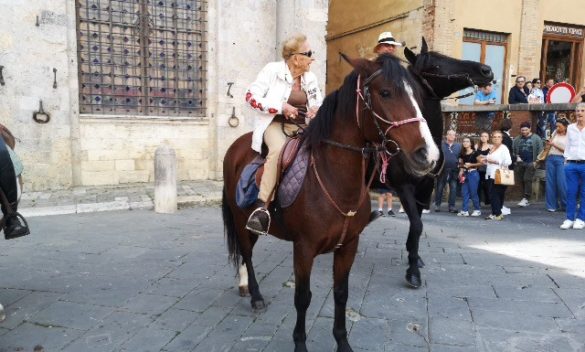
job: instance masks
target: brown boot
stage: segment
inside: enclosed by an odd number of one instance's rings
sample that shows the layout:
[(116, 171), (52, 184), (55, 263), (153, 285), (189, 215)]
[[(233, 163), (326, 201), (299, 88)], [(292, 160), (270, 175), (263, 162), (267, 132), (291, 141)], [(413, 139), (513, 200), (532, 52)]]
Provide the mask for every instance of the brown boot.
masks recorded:
[(259, 200), (255, 204), (256, 208), (249, 217), (246, 225), (246, 229), (258, 235), (268, 235), (267, 232), (270, 226), (271, 219), (269, 211), (266, 208), (266, 204)]

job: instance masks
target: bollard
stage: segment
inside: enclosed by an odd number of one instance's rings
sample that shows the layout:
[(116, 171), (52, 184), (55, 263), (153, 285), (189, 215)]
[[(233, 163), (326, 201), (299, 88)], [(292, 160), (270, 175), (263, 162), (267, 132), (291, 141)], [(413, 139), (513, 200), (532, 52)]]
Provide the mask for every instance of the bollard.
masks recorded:
[(154, 200), (155, 212), (160, 213), (173, 213), (177, 211), (177, 180), (176, 159), (175, 150), (166, 145), (162, 145), (155, 150), (155, 166), (154, 173), (155, 181)]

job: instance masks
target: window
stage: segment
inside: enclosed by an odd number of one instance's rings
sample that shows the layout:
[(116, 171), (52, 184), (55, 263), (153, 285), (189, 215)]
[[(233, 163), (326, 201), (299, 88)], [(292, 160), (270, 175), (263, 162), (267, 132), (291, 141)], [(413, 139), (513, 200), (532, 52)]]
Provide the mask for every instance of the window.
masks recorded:
[[(502, 101), (502, 96), (506, 89), (504, 80), (506, 63), (506, 57), (508, 34), (502, 33), (483, 31), (472, 29), (464, 29), (463, 48), (463, 59), (468, 60), (476, 61), (490, 66), (494, 74), (494, 79), (493, 90), (496, 95), (497, 99), (496, 103), (500, 104)], [(465, 104), (472, 105), (474, 101), (474, 96), (460, 100), (460, 104)], [(463, 92), (472, 91), (468, 89)]]
[(545, 23), (543, 35), (541, 55), (541, 78), (545, 80), (551, 78), (558, 82), (567, 82), (575, 86), (582, 82), (578, 79), (580, 75), (582, 44), (585, 37), (585, 31), (582, 27), (550, 23)]
[(205, 28), (206, 2), (201, 0), (76, 0), (78, 45), (80, 113), (92, 114), (125, 115), (186, 116), (205, 117), (205, 75), (206, 71), (205, 44)]

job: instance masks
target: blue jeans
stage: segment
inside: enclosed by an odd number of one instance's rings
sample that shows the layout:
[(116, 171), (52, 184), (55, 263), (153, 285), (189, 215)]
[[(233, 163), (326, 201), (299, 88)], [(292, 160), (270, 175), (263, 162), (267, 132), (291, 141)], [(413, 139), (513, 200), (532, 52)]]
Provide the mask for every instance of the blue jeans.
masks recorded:
[(562, 209), (566, 208), (566, 186), (564, 158), (562, 155), (549, 155), (546, 161), (546, 190), (545, 197), (547, 209)]
[(455, 205), (456, 197), (457, 193), (458, 173), (458, 167), (453, 169), (444, 169), (437, 181), (437, 186), (435, 192), (435, 203), (436, 207), (440, 207), (442, 201), (444, 189), (447, 184), (449, 185), (449, 195), (448, 202), (449, 210), (454, 209)]
[[(564, 168), (565, 172), (567, 192), (566, 201), (566, 216), (568, 220), (574, 221), (576, 218), (585, 221), (585, 164), (567, 163)], [(577, 199), (578, 192), (580, 196), (580, 206), (579, 213), (576, 215)]]
[(476, 210), (480, 210), (479, 197), (477, 190), (479, 183), (479, 174), (477, 170), (472, 170), (467, 173), (465, 181), (462, 187), (463, 198), (462, 211), (468, 211), (468, 204), (471, 197), (475, 211)]

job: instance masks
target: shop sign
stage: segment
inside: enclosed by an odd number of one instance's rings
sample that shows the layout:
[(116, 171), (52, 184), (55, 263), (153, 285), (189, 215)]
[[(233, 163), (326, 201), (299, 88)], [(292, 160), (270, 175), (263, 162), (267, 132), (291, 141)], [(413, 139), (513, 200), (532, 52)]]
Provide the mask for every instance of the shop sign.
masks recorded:
[(583, 38), (584, 36), (584, 28), (571, 27), (562, 25), (552, 24), (545, 24), (544, 31), (545, 34), (552, 34), (569, 36)]

